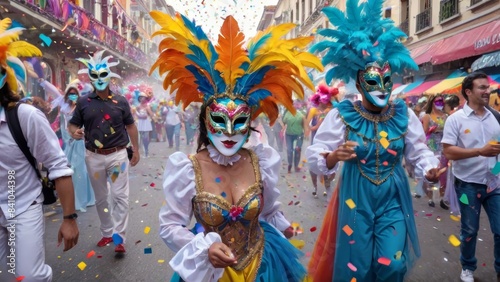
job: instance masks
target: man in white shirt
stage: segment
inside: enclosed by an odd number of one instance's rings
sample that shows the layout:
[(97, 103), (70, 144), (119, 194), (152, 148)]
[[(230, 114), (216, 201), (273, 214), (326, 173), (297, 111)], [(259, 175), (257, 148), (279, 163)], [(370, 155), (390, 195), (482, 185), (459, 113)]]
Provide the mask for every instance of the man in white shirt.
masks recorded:
[(486, 108), (489, 102), (490, 90), (488, 78), (486, 74), (478, 72), (469, 74), (462, 83), (462, 94), (467, 102), (462, 109), (449, 116), (445, 124), (442, 142), (444, 154), (448, 159), (453, 161), (452, 170), (456, 178), (455, 185), (461, 213), (461, 255), (460, 260), (462, 265), (461, 280), (465, 282), (474, 282), (473, 273), (477, 267), (477, 260), (475, 256), (476, 244), (481, 208), (483, 206), (489, 218), (491, 229), (494, 235), (494, 253), (495, 261), (494, 265), (496, 272), (500, 274), (500, 193), (496, 168), (500, 151), (500, 126), (491, 111)]
[[(44, 219), (42, 205), (43, 201), (42, 186), (36, 173), (17, 144), (9, 129), (6, 119), (6, 110), (10, 109), (20, 97), (11, 91), (9, 85), (5, 84), (0, 90), (0, 151), (2, 155), (0, 161), (0, 281), (13, 281), (17, 277), (24, 276), (24, 281), (52, 281), (52, 268), (45, 263), (44, 236)], [(77, 243), (79, 233), (76, 221), (74, 202), (74, 192), (71, 176), (73, 172), (69, 167), (66, 157), (60, 146), (59, 141), (43, 113), (32, 106), (25, 104), (21, 104), (18, 109), (19, 122), (28, 146), (33, 157), (48, 169), (50, 179), (55, 180), (58, 194), (63, 210), (63, 220), (58, 235), (59, 244), (64, 238), (64, 252), (70, 249)]]
[(172, 100), (163, 108), (162, 114), (166, 117), (165, 126), (166, 124), (166, 131), (167, 139), (169, 144), (169, 148), (172, 148), (175, 143), (175, 151), (179, 151), (180, 140), (181, 120), (179, 116), (180, 112), (178, 108), (174, 104)]

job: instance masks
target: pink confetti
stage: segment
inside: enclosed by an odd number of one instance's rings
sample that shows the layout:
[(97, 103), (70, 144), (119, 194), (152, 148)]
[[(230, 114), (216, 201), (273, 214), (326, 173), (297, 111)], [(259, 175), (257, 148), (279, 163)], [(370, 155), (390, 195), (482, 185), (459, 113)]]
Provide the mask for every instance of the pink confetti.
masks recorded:
[(351, 271), (356, 272), (357, 270), (357, 269), (353, 264), (349, 262), (347, 265), (351, 270)]
[(425, 216), (430, 217), (432, 216), (432, 213), (427, 213), (429, 214), (425, 214)]
[(390, 265), (391, 261), (390, 259), (384, 257), (381, 257), (378, 259), (378, 263), (382, 264), (387, 266)]
[(150, 187), (155, 187), (155, 183), (150, 183)]
[(351, 240), (350, 239), (349, 244), (351, 244), (351, 245), (355, 243), (355, 240)]
[(140, 207), (144, 207), (148, 205), (148, 203), (144, 204)]
[(315, 226), (313, 227), (311, 227), (310, 230), (312, 232), (316, 231), (317, 229)]
[(397, 152), (391, 149), (387, 149), (387, 152), (395, 156), (397, 155)]
[(90, 258), (95, 255), (95, 251), (93, 250), (92, 250), (87, 254), (87, 258)]
[(366, 164), (366, 160), (364, 159), (363, 159), (359, 161), (363, 164)]
[(386, 161), (385, 160), (382, 164), (385, 166), (388, 166), (388, 162)]

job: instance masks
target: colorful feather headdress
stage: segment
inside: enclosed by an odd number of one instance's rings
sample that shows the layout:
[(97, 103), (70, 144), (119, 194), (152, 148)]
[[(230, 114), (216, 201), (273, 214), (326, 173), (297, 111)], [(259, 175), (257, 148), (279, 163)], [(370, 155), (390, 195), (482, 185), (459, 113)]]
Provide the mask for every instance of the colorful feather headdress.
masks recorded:
[(364, 70), (367, 64), (375, 62), (388, 62), (392, 71), (400, 73), (404, 68), (419, 69), (411, 57), (409, 52), (400, 39), (407, 38), (406, 34), (396, 27), (391, 19), (382, 18), (382, 8), (384, 0), (368, 0), (364, 3), (357, 0), (347, 0), (345, 13), (334, 7), (327, 7), (322, 10), (335, 28), (318, 30), (318, 34), (334, 40), (324, 40), (312, 46), (311, 52), (321, 52), (327, 50), (322, 59), (323, 65), (331, 64), (335, 66), (326, 73), (325, 79), (328, 84), (334, 78), (341, 79), (347, 83), (351, 79), (355, 79), (359, 70)]
[(95, 52), (93, 56), (89, 55), (89, 59), (81, 58), (76, 59), (84, 64), (86, 68), (78, 70), (78, 74), (86, 74), (90, 75), (93, 72), (107, 72), (106, 79), (114, 77), (121, 79), (119, 75), (113, 72), (112, 72), (110, 68), (115, 66), (119, 64), (119, 61), (113, 62), (108, 61), (113, 58), (112, 54), (103, 58), (102, 57), (104, 50), (100, 50), (102, 51)]
[(302, 51), (313, 39), (313, 37), (302, 37), (290, 39), (281, 39), (294, 28), (295, 24), (283, 24), (271, 27), (259, 33), (248, 42), (245, 50), (244, 45), (245, 35), (240, 31), (237, 21), (231, 16), (227, 17), (222, 26), (217, 45), (213, 46), (201, 27), (179, 14), (174, 17), (158, 11), (153, 11), (149, 14), (162, 27), (151, 36), (162, 35), (166, 36), (159, 45), (160, 56), (151, 68), (150, 75), (158, 68), (160, 76), (166, 74), (163, 84), (164, 89), (170, 88), (171, 92), (177, 91), (175, 103), (182, 102), (185, 108), (192, 102), (203, 102), (207, 104), (218, 97), (228, 97), (232, 99), (243, 99), (252, 109), (254, 119), (261, 113), (265, 113), (273, 124), (278, 115), (278, 103), (282, 104), (295, 114), (292, 98), (293, 92), (302, 99), (304, 95), (304, 90), (301, 83), (313, 91), (314, 87), (304, 68), (307, 67), (322, 70), (322, 66), (318, 58), (310, 53)]
[(17, 27), (9, 29), (12, 23), (11, 18), (6, 18), (0, 21), (0, 64), (6, 71), (5, 75), (0, 75), (0, 88), (4, 86), (6, 82), (12, 91), (17, 94), (18, 92), (18, 80), (21, 84), (21, 86), (26, 84), (27, 74), (24, 64), (18, 57), (23, 57), (42, 56), (42, 52), (38, 48), (31, 44), (24, 41), (19, 41), (19, 36), (25, 28)]

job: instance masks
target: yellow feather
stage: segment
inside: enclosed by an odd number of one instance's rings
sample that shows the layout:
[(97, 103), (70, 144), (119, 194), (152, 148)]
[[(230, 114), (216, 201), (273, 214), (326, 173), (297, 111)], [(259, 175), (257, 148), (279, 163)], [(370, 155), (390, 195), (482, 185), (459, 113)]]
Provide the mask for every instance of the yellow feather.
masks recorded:
[(234, 87), (236, 79), (244, 74), (244, 70), (240, 68), (241, 64), (245, 62), (250, 62), (246, 52), (242, 47), (244, 40), (244, 35), (240, 30), (237, 22), (232, 16), (228, 16), (225, 20), (221, 28), (221, 32), (219, 35), (218, 43), (215, 47), (219, 57), (215, 64), (215, 69), (221, 72), (221, 74), (227, 86), (231, 88)]
[(33, 45), (24, 41), (17, 41), (11, 43), (7, 51), (11, 56), (20, 57), (38, 57), (42, 56), (42, 53), (40, 49)]
[(10, 43), (18, 40), (20, 32), (9, 33), (8, 31), (7, 31), (2, 34), (0, 34), (0, 45), (6, 45), (10, 44)]
[(306, 52), (301, 52), (295, 55), (295, 56), (304, 66), (316, 69), (321, 72), (322, 72), (324, 68), (322, 64), (320, 59), (316, 56), (310, 53)]
[(15, 75), (14, 70), (9, 67), (7, 67), (6, 69), (5, 67), (6, 73), (6, 82), (9, 86), (12, 92), (17, 94), (17, 80)]
[(5, 18), (0, 21), (0, 34), (4, 32), (11, 26), (12, 22), (10, 18)]
[[(190, 31), (185, 27), (180, 16), (173, 18), (169, 15), (159, 11), (151, 11), (150, 13), (151, 17), (163, 28), (161, 30), (154, 33), (151, 37), (155, 36), (162, 33), (160, 32), (166, 32), (172, 34), (177, 34), (182, 37), (189, 41), (194, 41), (194, 38)], [(176, 38), (179, 39), (181, 38)]]

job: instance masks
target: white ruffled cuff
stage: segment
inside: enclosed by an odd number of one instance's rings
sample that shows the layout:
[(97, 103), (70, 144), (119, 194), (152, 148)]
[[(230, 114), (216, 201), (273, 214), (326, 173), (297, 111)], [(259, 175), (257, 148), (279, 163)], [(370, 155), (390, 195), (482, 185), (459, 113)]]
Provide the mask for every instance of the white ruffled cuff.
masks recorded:
[(338, 161), (337, 163), (332, 169), (328, 169), (327, 166), (326, 161), (326, 157), (320, 157), (317, 164), (318, 168), (322, 174), (323, 175), (330, 175), (335, 174), (339, 166), (339, 165)]
[(206, 235), (202, 233), (197, 234), (192, 240), (176, 253), (176, 255), (171, 259), (169, 263), (172, 268), (183, 280), (188, 282), (195, 281), (200, 281), (217, 282), (222, 276), (225, 268), (215, 268), (208, 259), (208, 250), (211, 245), (216, 242), (222, 242), (220, 237), (217, 233), (211, 232)]

